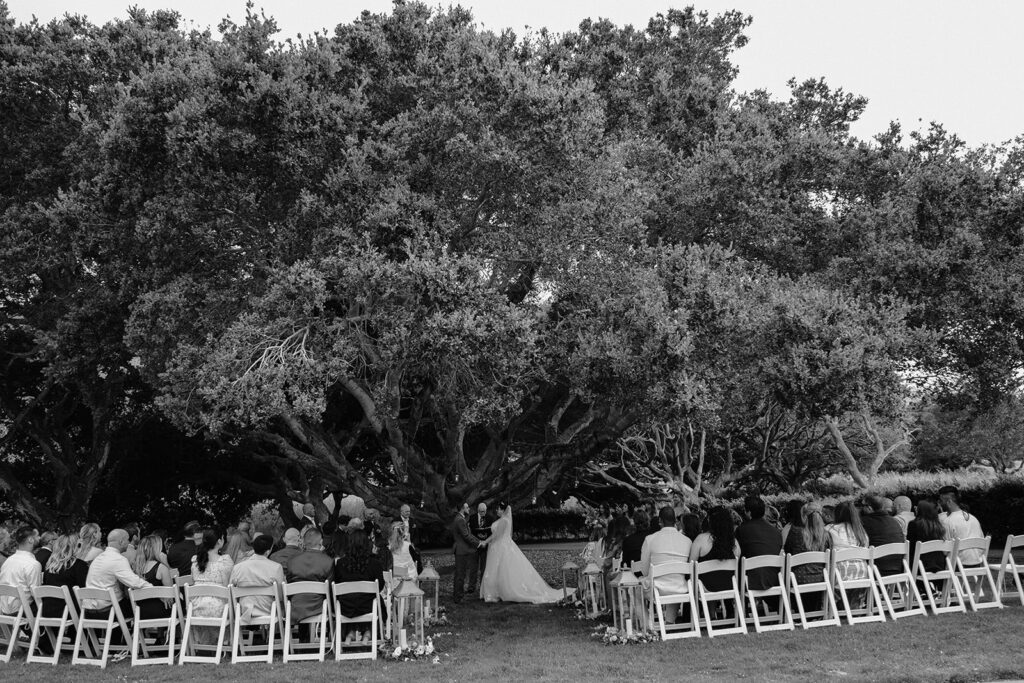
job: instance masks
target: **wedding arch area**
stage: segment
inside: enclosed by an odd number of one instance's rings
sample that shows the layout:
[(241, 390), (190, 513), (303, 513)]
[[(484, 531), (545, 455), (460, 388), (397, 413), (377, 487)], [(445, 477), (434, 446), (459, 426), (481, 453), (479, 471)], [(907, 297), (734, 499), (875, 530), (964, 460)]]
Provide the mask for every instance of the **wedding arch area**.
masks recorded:
[[(380, 655), (399, 662), (346, 664), (364, 678), (714, 678), (970, 680), (1024, 677), (1017, 639), (1024, 606), (1007, 595), (1017, 574), (1002, 552), (1024, 533), (1024, 259), (1024, 140), (973, 147), (939, 124), (908, 132), (895, 123), (866, 140), (850, 133), (869, 101), (823, 79), (791, 80), (787, 97), (737, 90), (735, 56), (747, 43), (752, 19), (742, 13), (668, 9), (638, 27), (589, 18), (567, 33), (491, 31), (464, 9), (401, 2), (310, 37), (281, 40), (276, 23), (250, 4), (243, 20), (200, 31), (177, 12), (134, 9), (101, 25), (73, 15), (43, 23), (17, 18), (0, 0), (0, 554), (13, 557), (23, 527), (63, 534), (134, 527), (178, 540), (189, 521), (265, 534), (283, 546), (285, 530), (321, 529), (325, 549), (352, 524), (380, 550), (391, 548), (440, 573), (427, 656), (386, 639)], [(707, 533), (712, 510), (743, 511), (748, 496), (766, 502), (768, 523), (801, 527), (801, 511), (863, 506), (937, 501), (982, 523), (1000, 607), (979, 611), (965, 592), (962, 612), (823, 628), (661, 642), (645, 616), (616, 614), (624, 557), (604, 558), (584, 554), (612, 546), (612, 527), (672, 511), (681, 532)], [(513, 509), (515, 557), (565, 598), (531, 605), (453, 600), (452, 530), (457, 508)], [(218, 676), (333, 675), (332, 663), (277, 663)], [(959, 535), (947, 551), (950, 584), (980, 585)], [(78, 667), (13, 662), (1, 664), (26, 680), (77, 676)], [(602, 575), (587, 595), (589, 563)]]

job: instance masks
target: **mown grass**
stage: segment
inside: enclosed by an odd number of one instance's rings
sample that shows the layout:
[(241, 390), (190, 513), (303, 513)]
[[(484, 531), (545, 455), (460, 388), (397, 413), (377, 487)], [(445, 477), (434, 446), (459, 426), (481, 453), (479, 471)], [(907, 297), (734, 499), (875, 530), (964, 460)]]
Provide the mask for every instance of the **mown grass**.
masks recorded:
[[(634, 646), (606, 646), (590, 638), (594, 623), (576, 619), (575, 611), (546, 606), (470, 603), (449, 607), (452, 627), (434, 630), (442, 663), (412, 662), (363, 662), (291, 664), (158, 667), (132, 668), (121, 662), (102, 672), (62, 663), (56, 667), (15, 662), (0, 666), (0, 678), (21, 681), (70, 681), (85, 678), (101, 681), (172, 681), (189, 679), (244, 682), (343, 679), (362, 681), (475, 681), (662, 680), (877, 681), (981, 681), (1024, 677), (1024, 654), (1020, 651), (1024, 609), (1019, 606), (970, 614), (917, 617), (886, 623), (768, 634), (694, 639)], [(530, 551), (530, 555), (550, 573), (566, 551)]]

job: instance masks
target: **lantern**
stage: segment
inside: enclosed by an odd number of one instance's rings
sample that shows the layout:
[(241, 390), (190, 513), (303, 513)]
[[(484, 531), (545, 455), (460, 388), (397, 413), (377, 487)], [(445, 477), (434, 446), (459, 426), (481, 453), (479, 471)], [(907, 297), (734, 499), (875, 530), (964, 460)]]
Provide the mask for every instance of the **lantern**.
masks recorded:
[(616, 589), (616, 598), (618, 602), (618, 608), (624, 631), (630, 636), (635, 628), (644, 633), (647, 629), (647, 622), (645, 611), (644, 591), (641, 583), (632, 571), (625, 571), (620, 574)]
[(578, 589), (579, 585), (579, 567), (571, 561), (567, 561), (562, 567), (563, 599), (567, 597), (568, 577), (572, 575), (574, 584)]
[(604, 603), (603, 596), (603, 571), (593, 562), (589, 562), (583, 570), (583, 574), (585, 579), (586, 593), (589, 598), (592, 609), (591, 608), (590, 614), (596, 617)]
[(621, 610), (617, 608), (617, 600), (616, 598), (618, 586), (622, 579), (622, 571), (616, 571), (614, 575), (608, 580), (608, 593), (611, 597), (610, 606), (613, 619), (613, 626), (624, 629), (624, 619), (620, 619), (621, 614)]
[(424, 592), (411, 581), (403, 581), (393, 594), (394, 603), (393, 607), (396, 621), (396, 626), (399, 643), (403, 648), (408, 646), (407, 633), (411, 628), (418, 644), (422, 644), (424, 640)]
[(440, 576), (429, 560), (428, 560), (419, 576), (419, 581), (426, 596), (433, 594), (432, 602), (428, 596), (424, 612), (425, 612), (425, 618), (430, 619), (432, 614), (436, 616), (439, 614), (439, 592)]

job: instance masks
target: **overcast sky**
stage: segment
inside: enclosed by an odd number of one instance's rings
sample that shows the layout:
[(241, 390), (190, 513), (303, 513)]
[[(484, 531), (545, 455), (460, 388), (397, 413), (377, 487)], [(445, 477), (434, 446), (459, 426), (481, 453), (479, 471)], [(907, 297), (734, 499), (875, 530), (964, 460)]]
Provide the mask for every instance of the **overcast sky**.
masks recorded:
[[(741, 72), (735, 84), (739, 91), (763, 88), (782, 98), (787, 94), (786, 80), (824, 76), (830, 85), (869, 97), (869, 106), (853, 133), (865, 138), (885, 129), (890, 120), (900, 120), (908, 131), (936, 120), (972, 144), (997, 143), (1024, 134), (1024, 43), (1019, 36), (1024, 26), (1024, 0), (699, 0), (692, 4), (713, 14), (734, 8), (754, 17), (749, 44), (733, 56)], [(618, 24), (645, 26), (649, 17), (674, 5), (668, 0), (467, 0), (459, 4), (471, 8), (477, 20), (490, 29), (544, 27), (557, 32), (573, 29), (585, 17), (606, 17)], [(245, 0), (6, 0), (15, 20), (28, 21), (33, 14), (45, 21), (68, 12), (83, 14), (97, 24), (125, 14), (128, 6), (175, 9), (198, 26), (215, 28), (222, 16), (244, 17)], [(364, 8), (378, 13), (390, 9), (390, 0), (256, 0), (256, 6), (275, 18), (282, 30), (279, 39), (326, 29), (355, 18)]]

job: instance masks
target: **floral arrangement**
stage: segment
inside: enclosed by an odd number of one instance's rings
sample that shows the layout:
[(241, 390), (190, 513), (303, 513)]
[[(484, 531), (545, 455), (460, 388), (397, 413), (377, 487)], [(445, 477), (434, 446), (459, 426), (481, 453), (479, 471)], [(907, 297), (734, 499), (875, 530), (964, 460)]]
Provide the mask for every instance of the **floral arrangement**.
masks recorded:
[(433, 610), (430, 617), (424, 619), (424, 627), (435, 627), (450, 626), (451, 624), (448, 618), (446, 607), (440, 606)]
[(440, 656), (436, 651), (431, 636), (426, 636), (424, 644), (411, 641), (404, 648), (392, 642), (385, 642), (380, 645), (379, 652), (382, 659), (389, 661), (418, 661), (429, 660), (434, 664), (440, 664)]
[(656, 642), (660, 639), (656, 633), (644, 632), (635, 630), (630, 634), (623, 630), (613, 626), (601, 626), (594, 630), (591, 637), (600, 641), (606, 645), (615, 645), (638, 644)]

